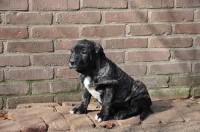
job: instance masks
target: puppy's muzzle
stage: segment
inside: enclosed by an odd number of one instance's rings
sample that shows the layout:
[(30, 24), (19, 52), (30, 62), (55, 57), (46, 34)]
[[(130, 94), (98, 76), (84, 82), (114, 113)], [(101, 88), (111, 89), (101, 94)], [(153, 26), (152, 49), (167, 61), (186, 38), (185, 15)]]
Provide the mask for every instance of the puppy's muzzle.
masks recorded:
[(75, 68), (75, 59), (70, 59), (69, 62), (69, 67), (70, 69)]

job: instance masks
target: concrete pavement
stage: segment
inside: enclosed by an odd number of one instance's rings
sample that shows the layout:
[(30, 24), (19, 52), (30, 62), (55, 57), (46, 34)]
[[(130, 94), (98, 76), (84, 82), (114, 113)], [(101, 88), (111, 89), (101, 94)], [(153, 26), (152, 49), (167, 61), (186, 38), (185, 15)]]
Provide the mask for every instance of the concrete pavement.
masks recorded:
[(128, 132), (132, 131), (143, 132), (175, 132), (200, 131), (200, 99), (195, 99), (191, 100), (173, 100), (153, 101), (153, 105), (151, 106), (152, 112), (144, 121), (140, 121), (139, 116), (130, 118), (125, 120), (115, 120), (111, 119), (100, 123), (95, 120), (95, 115), (100, 111), (100, 105), (96, 102), (91, 102), (88, 108), (88, 114), (75, 115), (68, 113), (72, 108), (79, 104), (78, 102), (64, 102), (60, 105), (56, 103), (40, 103), (22, 104), (18, 105), (16, 109), (10, 110), (6, 113), (5, 111), (0, 111), (0, 132), (68, 132), (66, 131), (91, 132)]

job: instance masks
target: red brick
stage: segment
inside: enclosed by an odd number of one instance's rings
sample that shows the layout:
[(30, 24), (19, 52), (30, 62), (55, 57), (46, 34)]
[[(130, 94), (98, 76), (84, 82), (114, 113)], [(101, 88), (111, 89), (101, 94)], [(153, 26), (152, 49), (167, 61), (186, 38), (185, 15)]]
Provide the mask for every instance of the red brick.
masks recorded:
[(200, 10), (196, 10), (195, 13), (195, 21), (200, 21)]
[(200, 32), (200, 24), (198, 23), (190, 23), (188, 24), (175, 24), (175, 29), (174, 33), (179, 34), (199, 34)]
[(140, 120), (139, 116), (135, 116), (137, 117), (133, 117), (126, 119), (122, 120), (118, 120), (119, 125), (122, 126), (132, 126), (139, 125), (140, 124)]
[(58, 81), (54, 82), (50, 82), (34, 83), (32, 85), (32, 91), (34, 92), (31, 92), (35, 94), (46, 93), (54, 93), (66, 91), (72, 91), (77, 90), (78, 86), (78, 85), (77, 81)]
[(147, 39), (145, 38), (128, 38), (126, 39), (113, 39), (105, 40), (105, 44), (104, 48), (107, 49), (121, 49), (136, 48), (147, 48)]
[(200, 73), (200, 63), (195, 63), (194, 70), (195, 73), (198, 73), (196, 72)]
[(171, 34), (171, 25), (165, 24), (136, 24), (134, 25), (130, 25), (130, 30), (129, 35), (134, 35), (132, 36), (137, 35), (167, 35)]
[[(179, 122), (183, 122), (184, 120), (179, 116), (171, 110), (169, 108), (168, 110), (158, 111), (158, 112), (153, 110), (155, 114), (161, 121), (162, 122), (166, 124), (166, 123)], [(159, 110), (162, 108), (154, 108)]]
[(22, 68), (18, 69), (10, 69), (5, 71), (6, 78), (9, 80), (36, 80), (51, 79), (53, 78), (53, 68), (30, 68), (32, 69), (28, 68), (30, 69), (26, 68)]
[(78, 86), (78, 85), (77, 81), (58, 81), (56, 82), (50, 83), (50, 92), (53, 93), (61, 92), (66, 91), (73, 91), (77, 90)]
[(107, 58), (108, 58), (115, 63), (123, 63), (125, 59), (125, 53), (123, 52), (106, 52), (106, 54)]
[(181, 116), (186, 122), (191, 121), (199, 121), (199, 118), (198, 118), (200, 114), (199, 112), (195, 111), (188, 107), (184, 107), (176, 108), (178, 107), (173, 107), (172, 110), (176, 113), (180, 115), (181, 115)]
[(99, 11), (94, 12), (90, 11), (91, 12), (86, 11), (88, 12), (67, 12), (57, 13), (56, 15), (57, 19), (56, 22), (60, 24), (61, 23), (79, 24), (95, 24), (100, 23), (101, 19), (101, 15)]
[(74, 107), (80, 105), (80, 102), (72, 102), (68, 101), (66, 102), (62, 102), (62, 106), (69, 106)]
[(129, 75), (132, 76), (145, 75), (147, 71), (147, 66), (145, 65), (139, 64), (141, 65), (128, 65), (118, 66)]
[(146, 22), (148, 18), (147, 17), (147, 12), (143, 11), (114, 11), (116, 12), (112, 11), (113, 12), (109, 11), (104, 13), (105, 17), (104, 15), (105, 19), (104, 17), (105, 22), (109, 23), (112, 22), (122, 23), (127, 22)]
[(190, 37), (154, 37), (156, 38), (151, 38), (149, 42), (149, 47), (152, 48), (184, 48), (191, 47), (192, 45), (192, 38)]
[(20, 131), (16, 123), (17, 122), (15, 122), (12, 120), (3, 120), (2, 122), (1, 120), (0, 127), (0, 131), (3, 132), (20, 132)]
[[(160, 88), (149, 90), (149, 94), (150, 94), (152, 100), (165, 100), (180, 99), (184, 99), (188, 98), (190, 88), (181, 87), (177, 88), (178, 87), (175, 87), (171, 88)], [(161, 109), (160, 109), (160, 111), (165, 111)], [(167, 109), (169, 109), (168, 107)]]
[(198, 104), (194, 104), (190, 106), (189, 107), (196, 111), (200, 111), (200, 107), (199, 102)]
[(3, 81), (4, 79), (4, 74), (3, 70), (0, 70), (0, 81)]
[(70, 115), (65, 115), (65, 118), (70, 122), (68, 123), (72, 124), (71, 126), (71, 130), (74, 131), (78, 130), (79, 129), (89, 129), (94, 127), (94, 124), (91, 120), (87, 115), (82, 114), (80, 115), (71, 115), (71, 117), (68, 116)]
[(173, 22), (188, 21), (192, 21), (194, 20), (193, 16), (194, 16), (193, 10), (166, 10), (162, 11), (154, 11), (150, 12), (150, 21), (153, 22)]
[[(15, 107), (19, 104), (34, 103), (45, 103), (54, 102), (54, 98), (53, 96), (41, 95), (39, 96), (25, 96), (11, 97), (7, 98), (7, 107), (8, 109), (12, 109), (17, 108)], [(54, 111), (52, 110), (55, 108), (49, 107), (43, 107), (43, 109), (39, 108), (41, 109), (35, 108), (30, 108), (28, 109), (26, 108), (24, 113), (22, 110), (22, 114), (30, 115), (31, 114), (35, 114), (44, 113), (45, 110), (45, 112), (49, 112), (48, 110)], [(30, 109), (35, 109), (32, 111), (28, 110)]]
[(27, 28), (23, 27), (2, 27), (1, 25), (0, 30), (0, 39), (24, 39), (28, 38), (28, 33)]
[(200, 36), (199, 36), (197, 37), (196, 37), (194, 41), (194, 45), (197, 47), (200, 47)]
[(174, 1), (172, 0), (130, 0), (130, 4), (131, 8), (173, 8), (174, 5), (173, 4)]
[(3, 19), (2, 17), (4, 16), (1, 14), (0, 15), (0, 25), (2, 23)]
[(199, 7), (200, 5), (200, 4), (199, 0), (177, 0), (176, 3), (176, 7)]
[(57, 10), (75, 10), (79, 9), (79, 0), (32, 0), (32, 5), (31, 9), (34, 10), (42, 10), (46, 11), (47, 10), (51, 11), (54, 10), (52, 11)]
[(58, 103), (49, 102), (51, 103), (33, 103), (21, 104), (17, 105), (17, 108), (15, 109), (20, 109), (33, 108), (39, 108), (48, 107), (52, 107), (54, 111), (54, 108), (60, 106)]
[(77, 72), (75, 70), (67, 68), (58, 68), (56, 73), (56, 77), (59, 78), (77, 78), (78, 76)]
[(63, 115), (67, 114), (70, 114), (70, 110), (74, 108), (71, 106), (57, 106), (55, 107), (57, 112), (60, 113), (65, 114)]
[(91, 26), (83, 27), (82, 32), (82, 36), (89, 37), (105, 37), (120, 36), (124, 36), (125, 32), (125, 26), (121, 25), (108, 25), (104, 26)]
[[(23, 108), (15, 109), (8, 111), (8, 119), (14, 120), (15, 121), (19, 119), (20, 118), (22, 117), (20, 116), (36, 115), (38, 116), (46, 112), (47, 113), (51, 113), (55, 112), (55, 108), (51, 107), (41, 107), (41, 105), (38, 109), (38, 107), (29, 107), (31, 108), (27, 107)], [(24, 97), (23, 99), (29, 99), (30, 102), (31, 99), (35, 99), (35, 97), (34, 98), (28, 97), (30, 98)], [(28, 103), (20, 103), (22, 104), (18, 104), (22, 106), (22, 105), (26, 106), (24, 105), (30, 106), (26, 104)], [(48, 96), (44, 96), (45, 99)], [(32, 103), (31, 101), (31, 104), (35, 104), (37, 103)], [(36, 97), (40, 97), (41, 96), (36, 96)], [(22, 97), (20, 98), (21, 100), (22, 98)], [(29, 100), (25, 100), (27, 101)], [(41, 102), (40, 104), (42, 104)]]
[(3, 51), (3, 42), (0, 42), (0, 53), (4, 52)]
[(82, 8), (101, 8), (105, 9), (110, 8), (116, 8), (118, 9), (123, 8), (127, 8), (127, 0), (100, 0), (102, 1), (98, 0), (83, 0)]
[(169, 50), (162, 50), (146, 51), (147, 50), (143, 51), (144, 50), (140, 51), (136, 50), (138, 51), (133, 51), (127, 52), (127, 56), (126, 61), (148, 61), (146, 62), (151, 61), (164, 61), (169, 60), (170, 54)]
[(28, 1), (26, 0), (1, 0), (0, 9), (1, 10), (27, 10), (28, 8)]
[(180, 73), (178, 74), (183, 73), (190, 73), (191, 71), (191, 63), (176, 63), (166, 64), (168, 63), (164, 64), (162, 63), (160, 64), (151, 64), (150, 67), (150, 74), (169, 74)]
[(158, 77), (152, 76), (148, 76), (150, 77), (144, 77), (134, 78), (135, 80), (139, 80), (143, 82), (147, 87), (148, 88), (164, 88), (169, 87), (168, 81), (169, 83), (169, 77), (167, 76)]
[(161, 122), (160, 121), (154, 114), (150, 114), (152, 115), (149, 115), (146, 119), (142, 121), (142, 124), (146, 125), (150, 124), (154, 124), (157, 125)]
[(29, 59), (30, 59), (29, 55), (2, 55), (4, 56), (0, 56), (0, 61), (1, 59), (0, 64), (0, 66), (29, 66), (30, 64)]
[(50, 13), (29, 13), (22, 12), (18, 13), (7, 13), (5, 16), (6, 25), (7, 24), (18, 24), (16, 25), (23, 24), (32, 24), (36, 25), (45, 24), (51, 24), (52, 18), (52, 14)]
[(66, 131), (70, 130), (70, 128), (71, 124), (66, 121), (64, 117), (61, 113), (54, 112), (50, 113), (44, 113), (39, 116), (44, 120), (47, 125), (48, 123), (48, 131)]
[(193, 84), (193, 79), (194, 81), (193, 77), (189, 76), (180, 76), (176, 75), (178, 76), (173, 76), (172, 78), (171, 85), (174, 86), (190, 86), (190, 88)]
[(193, 86), (195, 86), (196, 87), (200, 85), (200, 81), (198, 80), (200, 80), (200, 76), (198, 75), (194, 76), (193, 77)]
[(32, 94), (39, 94), (46, 93), (50, 93), (50, 83), (48, 82), (41, 82), (39, 83), (33, 83), (32, 86)]
[(49, 26), (45, 27), (33, 27), (32, 30), (32, 37), (35, 38), (65, 38), (78, 37), (78, 28), (76, 27), (62, 27)]
[(68, 65), (68, 61), (70, 56), (68, 55), (70, 54), (59, 54), (55, 53), (57, 54), (53, 53), (55, 54), (51, 53), (53, 54), (44, 54), (32, 55), (32, 65), (37, 66), (64, 66)]
[(15, 95), (24, 94), (28, 94), (29, 90), (29, 84), (25, 83), (15, 83), (11, 84), (0, 84), (0, 94), (3, 95)]
[(194, 49), (190, 50), (191, 49), (187, 50), (189, 49), (183, 50), (182, 50), (178, 49), (180, 50), (175, 50), (173, 53), (172, 57), (173, 59), (184, 60), (200, 60), (200, 50), (192, 50)]
[(68, 2), (68, 10), (77, 10), (81, 7), (79, 7), (80, 3), (79, 0), (70, 0), (66, 1)]
[[(62, 39), (64, 40), (56, 40), (55, 43), (55, 50), (70, 50), (74, 44), (74, 43), (78, 41), (79, 40), (66, 39), (68, 40)], [(93, 41), (97, 43), (101, 43), (101, 40), (99, 39), (91, 39), (89, 40)]]
[(199, 117), (200, 115), (200, 113), (198, 111), (194, 111), (190, 113), (185, 113), (182, 115), (181, 115), (185, 121), (186, 122), (196, 121), (200, 121)]
[(47, 52), (52, 52), (53, 50), (53, 45), (52, 41), (47, 41), (43, 40), (45, 41), (21, 41), (17, 42), (19, 41), (9, 42), (7, 44), (7, 52), (27, 52), (32, 53)]
[(1, 24), (3, 20), (1, 19), (3, 19), (1, 13), (0, 16), (0, 24)]
[(55, 99), (54, 97), (55, 101), (55, 102), (60, 103), (64, 102), (65, 101), (78, 102), (76, 101), (80, 102), (82, 99), (82, 94), (83, 93), (79, 92), (77, 93), (73, 94), (75, 93), (69, 94), (67, 93), (63, 94), (65, 93), (56, 94)]
[(20, 130), (20, 131), (27, 132), (46, 132), (47, 130), (47, 126), (43, 120), (37, 116), (35, 115), (24, 115), (22, 116), (16, 120), (16, 122)]
[[(101, 109), (101, 104), (100, 106), (99, 102), (90, 102), (88, 106), (88, 110), (96, 111), (100, 111)], [(93, 118), (95, 117), (94, 115)], [(89, 114), (89, 113), (88, 112), (88, 114)]]
[(68, 40), (59, 40), (55, 41), (55, 50), (70, 50), (75, 42), (77, 41), (75, 40), (70, 40), (72, 39)]

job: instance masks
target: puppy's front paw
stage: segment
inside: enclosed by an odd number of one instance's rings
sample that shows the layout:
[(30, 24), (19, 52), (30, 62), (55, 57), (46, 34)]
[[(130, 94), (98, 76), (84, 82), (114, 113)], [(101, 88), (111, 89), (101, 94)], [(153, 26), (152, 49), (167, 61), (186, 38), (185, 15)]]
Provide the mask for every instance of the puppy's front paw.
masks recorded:
[(102, 113), (98, 113), (95, 117), (95, 121), (96, 119), (99, 123), (100, 122), (108, 120), (109, 116), (107, 115), (103, 115)]
[(83, 114), (87, 112), (87, 109), (84, 108), (79, 106), (80, 107), (77, 107), (71, 110), (70, 111), (71, 114)]

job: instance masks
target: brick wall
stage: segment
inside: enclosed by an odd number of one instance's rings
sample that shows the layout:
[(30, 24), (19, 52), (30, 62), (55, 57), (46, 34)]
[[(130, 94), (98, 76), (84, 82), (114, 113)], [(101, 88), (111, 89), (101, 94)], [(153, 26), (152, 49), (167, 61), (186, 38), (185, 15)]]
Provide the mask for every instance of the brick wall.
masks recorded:
[(80, 85), (77, 81), (77, 76), (76, 72), (68, 68), (69, 50), (75, 41), (86, 38), (102, 44), (107, 56), (131, 76), (144, 82), (147, 86), (152, 98), (157, 99), (187, 98), (189, 96), (200, 96), (200, 34), (200, 1), (196, 0), (1, 0), (0, 3), (0, 107), (9, 108), (14, 108), (18, 103), (47, 102), (78, 101), (80, 98), (81, 90)]

